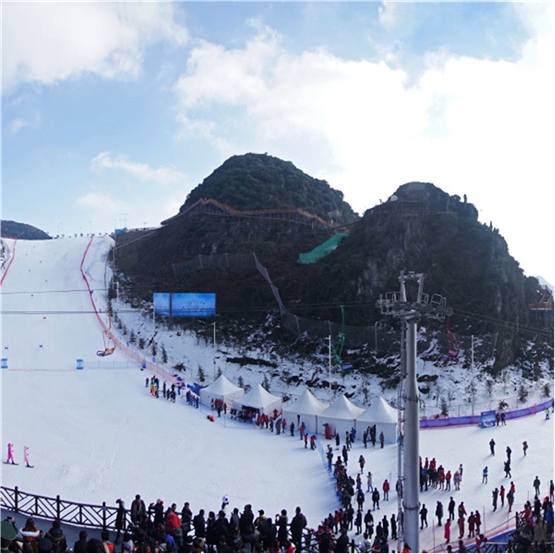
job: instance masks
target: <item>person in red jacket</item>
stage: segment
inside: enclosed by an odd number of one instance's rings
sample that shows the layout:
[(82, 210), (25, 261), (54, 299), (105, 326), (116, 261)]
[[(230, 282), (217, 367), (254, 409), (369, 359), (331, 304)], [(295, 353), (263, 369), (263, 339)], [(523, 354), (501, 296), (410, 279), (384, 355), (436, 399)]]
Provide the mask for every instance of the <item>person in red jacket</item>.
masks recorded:
[(177, 508), (176, 504), (172, 504), (172, 505), (166, 516), (166, 520), (165, 522), (169, 533), (174, 539), (178, 548), (181, 548), (183, 535), (182, 530), (182, 522), (176, 512)]
[(389, 495), (390, 485), (387, 479), (386, 478), (383, 484), (383, 491), (384, 495), (383, 499), (385, 500), (389, 500)]

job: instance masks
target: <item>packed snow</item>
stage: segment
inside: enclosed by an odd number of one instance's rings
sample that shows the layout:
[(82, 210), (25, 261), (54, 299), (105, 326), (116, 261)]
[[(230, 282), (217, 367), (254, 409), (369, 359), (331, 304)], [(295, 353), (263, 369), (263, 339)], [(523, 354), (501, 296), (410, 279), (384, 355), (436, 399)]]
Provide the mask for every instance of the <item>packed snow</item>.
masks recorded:
[[(231, 508), (252, 504), (254, 512), (262, 507), (269, 516), (285, 508), (290, 515), (300, 505), (311, 527), (316, 528), (322, 519), (339, 508), (333, 482), (318, 451), (305, 450), (303, 442), (287, 433), (281, 435), (224, 417), (208, 420), (209, 408), (194, 409), (179, 395), (176, 402), (153, 397), (145, 385), (151, 375), (118, 350), (103, 359), (95, 354), (104, 348), (103, 331), (91, 304), (94, 300), (106, 324), (106, 288), (111, 275), (105, 260), (112, 243), (110, 237), (95, 237), (80, 268), (89, 241), (88, 237), (45, 241), (2, 240), (6, 249), (2, 290), (2, 356), (5, 367), (2, 371), (2, 461), (7, 460), (7, 443), (13, 443), (17, 466), (2, 464), (2, 485), (31, 493), (86, 503), (115, 505), (116, 498), (123, 498), (128, 508), (137, 492), (149, 503), (161, 498), (180, 507), (188, 500), (195, 515), (201, 509), (218, 511), (223, 495), (229, 496)], [(547, 491), (554, 469), (553, 419), (542, 413), (488, 429), (470, 427), (421, 431), (420, 453), (454, 472), (462, 462), (464, 473), (460, 491), (430, 490), (421, 494), (420, 501), (428, 506), (430, 523), (438, 500), (446, 507), (451, 495), (470, 510), (480, 510), (485, 531), (507, 524), (507, 506), (492, 513), (491, 494), (494, 487), (516, 482), (515, 508), (521, 509), (525, 501), (534, 497), (532, 483), (536, 475), (540, 476), (542, 497)], [(184, 361), (189, 369), (185, 374), (187, 382), (195, 381), (197, 367), (214, 368), (214, 348), (196, 340), (193, 334), (157, 329), (172, 361)], [(349, 455), (348, 473), (356, 477), (360, 453), (366, 457), (366, 470), (371, 469), (375, 486), (387, 479), (394, 484), (397, 477), (397, 446), (391, 445), (364, 448), (358, 439)], [(121, 316), (128, 328), (146, 336), (152, 321), (126, 307)], [(421, 548), (430, 548), (443, 542), (443, 529), (431, 525), (421, 533)], [(397, 496), (392, 490), (389, 501), (381, 502), (377, 518), (397, 512)], [(513, 451), (512, 479), (504, 478), (504, 451), (509, 444)], [(263, 369), (255, 371), (243, 369), (244, 383), (262, 382)], [(240, 369), (227, 366), (221, 358), (217, 366), (236, 384)], [(302, 390), (285, 391), (282, 385), (271, 390), (275, 394), (289, 392), (295, 399)], [(32, 469), (23, 464), (23, 447), (28, 446)], [(482, 485), (482, 468), (489, 465), (489, 484)], [(492, 436), (497, 444), (496, 456), (491, 456), (488, 444)], [(322, 401), (329, 401), (328, 391), (313, 391)], [(523, 456), (522, 441), (529, 442), (527, 457)], [(77, 360), (83, 360), (84, 370), (77, 370)], [(291, 363), (290, 372), (301, 371)], [(364, 511), (371, 505), (368, 494)], [(88, 291), (83, 272), (93, 292)], [(320, 435), (324, 449), (328, 442)], [(207, 372), (208, 381), (215, 377)]]

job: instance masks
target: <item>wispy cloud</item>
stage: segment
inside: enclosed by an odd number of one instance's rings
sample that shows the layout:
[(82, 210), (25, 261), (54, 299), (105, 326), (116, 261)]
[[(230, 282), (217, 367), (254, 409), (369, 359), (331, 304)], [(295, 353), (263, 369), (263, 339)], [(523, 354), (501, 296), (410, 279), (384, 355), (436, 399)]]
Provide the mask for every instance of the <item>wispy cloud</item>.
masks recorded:
[(123, 202), (114, 198), (110, 195), (102, 192), (91, 191), (76, 199), (75, 204), (77, 207), (91, 210), (99, 210), (110, 213), (118, 213), (127, 208), (127, 205)]
[(145, 181), (150, 181), (162, 184), (172, 184), (181, 183), (186, 180), (186, 175), (174, 169), (166, 167), (152, 168), (147, 164), (131, 161), (127, 156), (121, 155), (114, 157), (108, 152), (101, 152), (91, 161), (90, 166), (93, 171), (99, 171), (109, 169), (121, 170), (137, 177)]
[(10, 122), (9, 127), (9, 131), (11, 136), (15, 136), (22, 130), (26, 128), (36, 128), (38, 125), (38, 119), (33, 120), (33, 121), (26, 119), (19, 118), (15, 118)]

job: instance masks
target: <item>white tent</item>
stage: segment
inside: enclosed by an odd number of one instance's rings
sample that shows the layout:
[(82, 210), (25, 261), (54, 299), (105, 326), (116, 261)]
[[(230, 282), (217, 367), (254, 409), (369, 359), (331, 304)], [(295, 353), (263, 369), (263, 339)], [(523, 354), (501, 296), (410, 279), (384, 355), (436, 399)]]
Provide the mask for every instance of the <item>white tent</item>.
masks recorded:
[(355, 421), (365, 410), (356, 406), (342, 394), (335, 401), (318, 416), (320, 430), (324, 428), (324, 424), (328, 424), (332, 435), (337, 432), (340, 436), (342, 441), (344, 440), (345, 432), (350, 431), (356, 425)]
[(396, 409), (391, 406), (381, 397), (368, 407), (357, 420), (357, 431), (361, 436), (366, 428), (376, 424), (376, 438), (379, 439), (380, 432), (384, 433), (385, 442), (391, 444), (396, 442), (397, 438), (397, 429), (398, 413)]
[(299, 397), (298, 399), (289, 406), (283, 409), (283, 413), (289, 426), (292, 421), (298, 430), (300, 423), (304, 422), (309, 433), (318, 433), (318, 416), (330, 405), (319, 400), (307, 388)]
[(222, 374), (216, 381), (207, 387), (200, 390), (200, 400), (203, 405), (211, 406), (212, 400), (223, 400), (229, 408), (233, 406), (235, 401), (244, 395), (244, 390), (232, 383)]
[(253, 389), (244, 395), (238, 402), (239, 405), (245, 407), (258, 409), (262, 413), (272, 415), (274, 409), (281, 413), (281, 407), (282, 401), (281, 397), (275, 396), (268, 392), (258, 383)]

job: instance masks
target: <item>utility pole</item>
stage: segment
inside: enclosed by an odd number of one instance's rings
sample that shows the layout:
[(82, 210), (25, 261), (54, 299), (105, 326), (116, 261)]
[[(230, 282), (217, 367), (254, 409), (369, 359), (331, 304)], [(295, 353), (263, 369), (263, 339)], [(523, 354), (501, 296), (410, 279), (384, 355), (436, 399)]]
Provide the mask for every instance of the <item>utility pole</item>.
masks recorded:
[[(404, 419), (403, 429), (398, 430), (400, 434), (399, 448), (403, 448), (403, 473), (401, 482), (402, 492), (402, 511), (401, 515), (403, 539), (414, 553), (420, 551), (419, 538), (419, 483), (420, 475), (419, 452), (419, 394), (416, 375), (417, 355), (417, 325), (422, 316), (439, 319), (451, 314), (452, 310), (446, 307), (446, 299), (435, 293), (431, 298), (423, 292), (425, 275), (409, 272), (406, 276), (403, 270), (399, 276), (400, 286), (400, 293), (387, 293), (384, 299), (381, 294), (377, 302), (382, 314), (396, 317), (402, 320), (406, 339), (404, 359), (406, 368), (406, 375), (404, 379)], [(417, 281), (418, 287), (415, 300), (408, 300), (406, 284), (410, 281)]]
[(216, 378), (216, 354), (217, 350), (216, 345), (216, 323), (214, 320), (213, 325), (213, 379), (215, 382)]
[(330, 334), (328, 338), (329, 342), (328, 361), (328, 370), (329, 392), (329, 401), (331, 405), (332, 397), (332, 391), (331, 378), (332, 356), (331, 351), (332, 347), (331, 342), (332, 338)]

